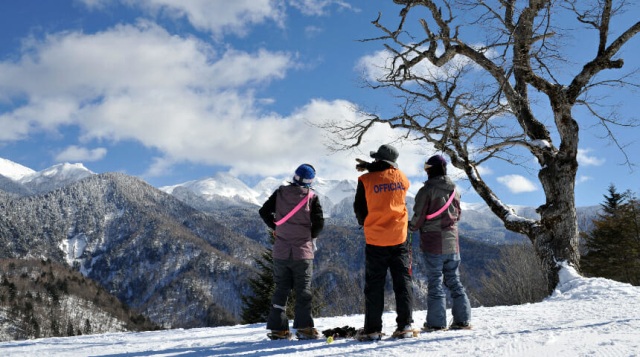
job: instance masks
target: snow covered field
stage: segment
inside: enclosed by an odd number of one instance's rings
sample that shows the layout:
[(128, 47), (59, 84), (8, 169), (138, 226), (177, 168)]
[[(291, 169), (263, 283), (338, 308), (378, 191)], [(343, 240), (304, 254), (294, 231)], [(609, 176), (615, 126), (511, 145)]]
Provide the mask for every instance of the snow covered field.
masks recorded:
[[(579, 277), (572, 268), (562, 268), (560, 284), (552, 296), (539, 304), (472, 309), (474, 330), (424, 333), (417, 338), (401, 340), (384, 339), (379, 342), (362, 342), (340, 339), (330, 344), (323, 339), (314, 341), (272, 341), (267, 339), (264, 324), (242, 325), (227, 327), (136, 333), (121, 333), (0, 343), (0, 356), (202, 356), (277, 356), (294, 354), (300, 356), (533, 356), (640, 356), (640, 288), (604, 279)], [(315, 319), (318, 330), (345, 326), (362, 327), (363, 315)], [(384, 332), (390, 335), (394, 329), (395, 312), (384, 314)], [(415, 326), (419, 327), (425, 319), (425, 311), (414, 311)]]

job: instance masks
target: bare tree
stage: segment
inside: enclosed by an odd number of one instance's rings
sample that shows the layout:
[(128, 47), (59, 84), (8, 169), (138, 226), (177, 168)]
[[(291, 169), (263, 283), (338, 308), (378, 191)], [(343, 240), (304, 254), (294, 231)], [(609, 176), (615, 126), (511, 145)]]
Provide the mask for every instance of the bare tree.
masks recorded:
[(513, 305), (540, 302), (547, 296), (547, 278), (540, 266), (540, 262), (533, 253), (533, 248), (529, 242), (510, 245), (503, 245), (500, 249), (500, 259), (490, 261), (487, 267), (487, 274), (480, 277), (482, 289), (475, 294), (482, 306)]
[[(598, 0), (572, 0), (562, 1), (540, 0), (521, 1), (511, 0), (393, 0), (402, 7), (396, 27), (391, 28), (381, 24), (382, 14), (372, 23), (382, 32), (381, 36), (362, 41), (381, 41), (390, 57), (381, 70), (384, 74), (369, 85), (377, 89), (390, 89), (399, 101), (399, 113), (391, 118), (368, 112), (360, 122), (331, 122), (326, 126), (335, 136), (335, 144), (344, 150), (358, 146), (369, 129), (378, 122), (403, 130), (404, 140), (417, 140), (430, 143), (436, 150), (447, 154), (456, 168), (463, 170), (473, 188), (509, 230), (526, 235), (531, 241), (548, 277), (550, 293), (558, 283), (559, 261), (567, 261), (579, 270), (578, 233), (574, 192), (580, 127), (600, 125), (606, 136), (624, 153), (625, 163), (632, 166), (622, 144), (615, 139), (612, 126), (636, 126), (633, 120), (625, 121), (612, 114), (605, 114), (594, 96), (596, 87), (608, 86), (614, 89), (624, 85), (638, 86), (631, 81), (637, 69), (609, 78), (604, 74), (623, 67), (623, 59), (616, 57), (625, 44), (640, 31), (640, 22), (629, 24), (613, 37), (610, 25), (615, 16), (624, 12), (626, 1)], [(519, 216), (501, 200), (482, 177), (478, 167), (490, 160), (502, 160), (536, 172), (547, 202), (537, 208), (540, 219), (527, 219)], [(576, 65), (572, 54), (562, 53), (570, 30), (568, 26), (587, 27), (586, 33), (593, 36), (592, 41), (579, 39), (586, 46), (593, 43), (593, 56)], [(584, 115), (577, 117), (574, 112), (578, 107), (585, 108)]]

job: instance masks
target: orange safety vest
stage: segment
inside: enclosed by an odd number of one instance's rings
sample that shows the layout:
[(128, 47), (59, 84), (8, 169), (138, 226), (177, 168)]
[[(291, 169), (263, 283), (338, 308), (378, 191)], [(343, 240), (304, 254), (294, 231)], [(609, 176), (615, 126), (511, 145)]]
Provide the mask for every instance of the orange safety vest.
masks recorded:
[(364, 186), (368, 212), (364, 224), (364, 233), (367, 244), (378, 246), (395, 246), (406, 241), (408, 229), (408, 214), (405, 197), (410, 184), (403, 172), (395, 168), (391, 168), (381, 171), (371, 172), (358, 177)]

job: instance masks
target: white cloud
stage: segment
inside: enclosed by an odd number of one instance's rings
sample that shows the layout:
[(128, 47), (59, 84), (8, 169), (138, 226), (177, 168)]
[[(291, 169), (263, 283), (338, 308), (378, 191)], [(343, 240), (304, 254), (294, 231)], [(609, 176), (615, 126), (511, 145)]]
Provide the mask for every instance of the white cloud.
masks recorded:
[(477, 167), (477, 169), (478, 173), (482, 176), (488, 176), (493, 174), (493, 170), (490, 168), (484, 165), (481, 165)]
[(289, 2), (290, 6), (296, 8), (303, 14), (309, 16), (319, 16), (327, 14), (327, 10), (330, 6), (335, 5), (342, 9), (353, 9), (352, 5), (345, 1), (339, 0), (290, 0)]
[(305, 34), (307, 38), (313, 38), (324, 31), (322, 28), (315, 26), (306, 26), (304, 30)]
[(496, 178), (498, 182), (504, 185), (513, 193), (523, 193), (536, 191), (538, 189), (535, 184), (530, 181), (526, 178), (520, 175), (507, 175)]
[(595, 156), (591, 156), (588, 154), (594, 150), (591, 149), (578, 149), (577, 159), (580, 166), (600, 166), (604, 164), (606, 160), (602, 158), (599, 158)]
[(147, 170), (143, 176), (149, 177), (153, 177), (160, 176), (167, 173), (167, 172), (171, 171), (171, 168), (174, 163), (173, 161), (165, 158), (155, 157), (151, 166)]
[[(397, 69), (402, 63), (393, 63), (393, 58), (394, 54), (386, 50), (381, 50), (362, 57), (357, 62), (356, 69), (363, 73), (364, 77), (370, 81), (376, 81), (385, 78), (389, 73), (392, 68)], [(411, 69), (412, 73), (423, 78), (429, 79), (440, 80), (452, 77), (454, 73), (459, 72), (462, 67), (473, 64), (466, 57), (460, 56), (455, 56), (453, 60), (441, 67), (434, 66), (427, 60), (422, 61)]]
[(41, 41), (32, 40), (19, 60), (0, 62), (0, 97), (25, 99), (24, 105), (2, 113), (0, 119), (3, 128), (0, 140), (7, 141), (17, 140), (37, 131), (55, 131), (62, 125), (77, 125), (83, 134), (80, 140), (135, 140), (150, 148), (157, 149), (173, 162), (186, 161), (217, 165), (231, 165), (249, 155), (264, 159), (266, 154), (282, 153), (278, 146), (296, 146), (305, 142), (302, 134), (308, 126), (277, 117), (261, 117), (251, 90), (254, 85), (285, 77), (288, 69), (295, 65), (289, 54), (262, 50), (251, 53), (230, 49), (218, 54), (213, 47), (194, 38), (184, 38), (172, 35), (153, 23), (141, 22), (136, 25), (123, 25), (95, 34), (69, 32), (50, 35)]
[(328, 132), (313, 125), (336, 118), (342, 122), (361, 120), (352, 103), (342, 100), (329, 101), (316, 99), (286, 117), (263, 118), (259, 120), (259, 126), (253, 131), (258, 135), (250, 140), (256, 150), (242, 157), (252, 156), (252, 160), (235, 160), (231, 174), (250, 174), (275, 175), (289, 172), (302, 162), (309, 162), (316, 167), (319, 176), (330, 179), (355, 178), (360, 174), (355, 169), (355, 157), (371, 161), (369, 153), (376, 150), (380, 145), (389, 143), (396, 146), (400, 153), (398, 162), (401, 169), (410, 176), (423, 174), (421, 164), (424, 160), (423, 145), (406, 142), (397, 142), (398, 134), (385, 125), (375, 125), (368, 133), (359, 147), (353, 150), (335, 152), (327, 148), (328, 141), (326, 137)]
[[(352, 103), (341, 100), (312, 100), (289, 114), (265, 113), (262, 106), (270, 101), (254, 97), (255, 86), (286, 77), (291, 68), (297, 67), (292, 54), (262, 50), (247, 52), (228, 47), (221, 50), (194, 37), (183, 37), (171, 34), (156, 24), (146, 20), (130, 25), (121, 25), (93, 34), (70, 32), (51, 34), (42, 39), (30, 39), (17, 59), (0, 62), (0, 98), (19, 98), (22, 105), (0, 114), (0, 142), (19, 140), (37, 132), (45, 131), (55, 133), (62, 127), (76, 127), (81, 134), (78, 140), (88, 147), (92, 142), (110, 142), (133, 141), (160, 153), (145, 171), (151, 176), (165, 173), (175, 164), (189, 162), (205, 165), (228, 167), (234, 175), (279, 175), (290, 172), (302, 162), (311, 162), (325, 178), (356, 178), (360, 174), (354, 169), (356, 157), (369, 159), (369, 152), (386, 143), (395, 144), (400, 152), (399, 165), (407, 175), (426, 178), (422, 166), (426, 156), (433, 154), (433, 150), (423, 142), (402, 142), (397, 139), (404, 133), (395, 132), (385, 125), (377, 125), (371, 129), (358, 150), (333, 153), (325, 147), (327, 133), (309, 123), (335, 119), (341, 121), (361, 121)], [(107, 151), (70, 147), (58, 154), (58, 160), (84, 157), (83, 161), (100, 159)]]
[[(264, 113), (261, 106), (263, 101), (254, 97), (254, 86), (285, 77), (289, 69), (296, 66), (290, 54), (261, 50), (251, 53), (228, 48), (220, 54), (210, 45), (194, 38), (174, 36), (154, 23), (143, 21), (135, 25), (122, 25), (94, 34), (71, 32), (53, 34), (40, 41), (32, 40), (19, 60), (0, 62), (0, 97), (24, 98), (24, 105), (1, 114), (0, 119), (3, 128), (0, 140), (7, 141), (17, 140), (38, 131), (56, 132), (60, 127), (76, 126), (82, 134), (78, 140), (84, 143), (134, 141), (161, 153), (146, 171), (149, 176), (164, 173), (174, 164), (188, 162), (206, 165), (228, 167), (235, 175), (278, 175), (289, 172), (302, 162), (312, 162), (325, 178), (357, 177), (354, 157), (369, 159), (369, 152), (384, 143), (394, 143), (401, 152), (399, 164), (408, 175), (423, 175), (422, 164), (427, 153), (423, 143), (398, 143), (399, 134), (383, 124), (372, 128), (359, 150), (332, 153), (325, 147), (327, 132), (309, 123), (335, 119), (341, 121), (361, 121), (352, 103), (341, 100), (313, 100), (289, 114)], [(58, 159), (83, 156), (96, 160), (102, 153), (70, 148), (59, 154)]]
[(68, 147), (56, 155), (55, 160), (58, 162), (85, 162), (96, 161), (100, 160), (106, 156), (107, 152), (106, 148), (101, 148), (89, 149), (73, 145)]
[(195, 28), (220, 36), (227, 33), (231, 33), (242, 36), (247, 34), (252, 25), (260, 24), (268, 21), (272, 21), (281, 26), (285, 16), (283, 0), (245, 0), (223, 1), (199, 0), (79, 0), (90, 8), (103, 8), (109, 3), (118, 2), (138, 7), (152, 15), (162, 15), (174, 18), (186, 18)]
[(362, 73), (365, 78), (371, 81), (375, 81), (382, 78), (388, 74), (388, 69), (392, 64), (391, 57), (391, 53), (387, 51), (381, 50), (369, 55), (363, 56), (357, 61), (356, 68), (358, 70)]
[(579, 175), (576, 180), (576, 184), (581, 184), (586, 182), (589, 181), (593, 180), (593, 177), (583, 175)]
[(83, 3), (90, 9), (98, 9), (96, 10), (102, 9), (113, 0), (77, 0), (82, 3)]
[[(184, 18), (198, 30), (208, 32), (219, 38), (227, 34), (233, 34), (241, 36), (247, 35), (253, 26), (271, 21), (280, 27), (284, 27), (287, 5), (296, 9), (306, 16), (328, 16), (330, 8), (336, 8), (340, 11), (345, 10), (356, 12), (360, 11), (347, 1), (341, 0), (286, 0), (236, 0), (232, 1), (210, 0), (78, 0), (90, 9), (102, 9), (111, 3), (120, 3), (139, 8), (152, 16), (165, 16), (169, 18), (178, 19)], [(318, 30), (314, 28), (310, 34)]]
[[(16, 111), (12, 114), (8, 114), (4, 113), (0, 114), (0, 126), (3, 130), (0, 130), (0, 142), (8, 142), (15, 141), (23, 139), (27, 137), (32, 128), (30, 121), (28, 117), (24, 117), (24, 114), (19, 112), (20, 111)], [(25, 118), (22, 120), (15, 120), (21, 117)]]

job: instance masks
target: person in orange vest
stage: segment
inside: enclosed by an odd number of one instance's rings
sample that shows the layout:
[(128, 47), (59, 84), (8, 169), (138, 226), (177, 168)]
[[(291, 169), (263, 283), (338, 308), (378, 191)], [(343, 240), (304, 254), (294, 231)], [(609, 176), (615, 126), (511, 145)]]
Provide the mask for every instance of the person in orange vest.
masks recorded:
[(356, 168), (360, 171), (369, 171), (359, 177), (355, 199), (353, 207), (358, 223), (363, 226), (366, 243), (365, 252), (365, 318), (364, 327), (356, 332), (356, 339), (363, 341), (380, 339), (382, 335), (382, 317), (384, 306), (384, 289), (387, 271), (390, 271), (395, 295), (397, 316), (397, 328), (392, 337), (413, 337), (412, 318), (413, 299), (410, 250), (407, 240), (408, 226), (408, 213), (405, 199), (410, 183), (406, 176), (398, 167), (396, 161), (399, 155), (398, 151), (391, 145), (381, 145), (378, 150), (369, 154), (376, 161), (369, 163), (359, 160)]

